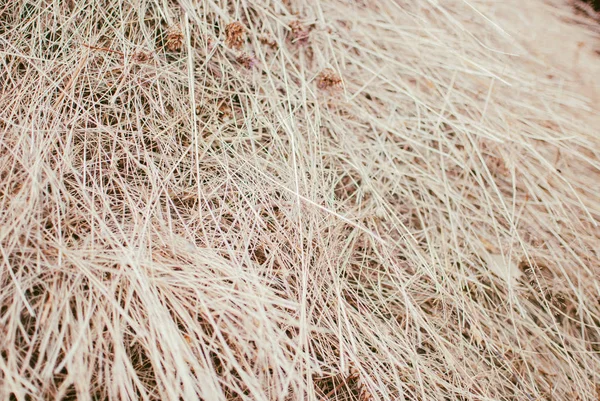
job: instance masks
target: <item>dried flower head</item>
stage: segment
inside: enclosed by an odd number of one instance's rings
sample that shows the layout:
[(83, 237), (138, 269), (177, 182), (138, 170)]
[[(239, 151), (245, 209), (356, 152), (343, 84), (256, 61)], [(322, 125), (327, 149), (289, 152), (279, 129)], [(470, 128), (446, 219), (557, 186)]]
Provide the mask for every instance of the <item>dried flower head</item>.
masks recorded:
[(181, 51), (183, 44), (183, 34), (179, 25), (175, 25), (168, 29), (166, 40), (166, 46), (167, 50), (175, 52)]
[(320, 72), (317, 78), (317, 88), (324, 90), (332, 90), (339, 89), (342, 84), (342, 80), (338, 73), (331, 69), (327, 68)]
[(226, 37), (226, 45), (231, 48), (235, 48), (238, 49), (242, 47), (244, 43), (246, 35), (245, 28), (242, 23), (238, 21), (235, 21), (228, 24), (225, 29)]
[(236, 61), (243, 66), (248, 69), (251, 69), (258, 64), (258, 61), (254, 55), (249, 53), (243, 52), (236, 57)]
[(289, 27), (291, 31), (291, 38), (293, 43), (297, 44), (302, 46), (307, 44), (308, 42), (310, 32), (299, 20), (295, 20), (289, 23)]

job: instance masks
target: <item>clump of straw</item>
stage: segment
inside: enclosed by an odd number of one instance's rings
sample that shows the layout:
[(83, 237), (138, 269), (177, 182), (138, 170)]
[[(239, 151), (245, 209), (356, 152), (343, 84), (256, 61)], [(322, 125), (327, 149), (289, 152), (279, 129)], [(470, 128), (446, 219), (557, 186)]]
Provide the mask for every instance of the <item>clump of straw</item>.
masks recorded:
[[(0, 12), (0, 399), (15, 400), (455, 400), (596, 400), (600, 379), (600, 231), (598, 107), (585, 93), (576, 93), (575, 75), (542, 62), (523, 42), (534, 28), (496, 2), (317, 1), (194, 1), (5, 1)], [(564, 26), (558, 17), (548, 16), (548, 23)], [(305, 21), (294, 28), (290, 20)]]

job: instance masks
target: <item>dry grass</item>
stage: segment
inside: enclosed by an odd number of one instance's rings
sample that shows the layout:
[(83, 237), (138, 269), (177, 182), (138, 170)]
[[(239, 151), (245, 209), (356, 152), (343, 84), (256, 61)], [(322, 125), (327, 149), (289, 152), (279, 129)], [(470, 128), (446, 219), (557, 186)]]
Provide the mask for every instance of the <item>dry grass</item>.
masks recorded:
[(532, 57), (495, 17), (495, 3), (330, 0), (312, 1), (76, 1), (27, 0), (0, 3), (0, 399), (14, 400), (532, 400), (596, 400), (600, 378), (600, 199), (600, 140), (592, 119), (597, 110), (585, 95), (574, 93), (568, 72), (552, 70)]

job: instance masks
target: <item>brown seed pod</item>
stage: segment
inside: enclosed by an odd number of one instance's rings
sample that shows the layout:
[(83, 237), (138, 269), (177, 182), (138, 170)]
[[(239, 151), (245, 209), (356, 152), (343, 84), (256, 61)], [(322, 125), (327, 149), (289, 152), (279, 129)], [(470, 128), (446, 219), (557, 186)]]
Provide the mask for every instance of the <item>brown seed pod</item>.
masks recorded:
[(322, 90), (335, 90), (340, 88), (343, 82), (341, 78), (338, 73), (331, 69), (328, 68), (321, 71), (317, 77), (317, 87)]
[(183, 34), (179, 25), (175, 25), (168, 29), (166, 38), (166, 42), (165, 46), (168, 50), (173, 52), (177, 52), (181, 51), (183, 44)]
[(235, 21), (228, 24), (225, 29), (226, 37), (226, 45), (231, 48), (239, 49), (243, 46), (246, 36), (245, 28), (242, 23), (238, 21)]

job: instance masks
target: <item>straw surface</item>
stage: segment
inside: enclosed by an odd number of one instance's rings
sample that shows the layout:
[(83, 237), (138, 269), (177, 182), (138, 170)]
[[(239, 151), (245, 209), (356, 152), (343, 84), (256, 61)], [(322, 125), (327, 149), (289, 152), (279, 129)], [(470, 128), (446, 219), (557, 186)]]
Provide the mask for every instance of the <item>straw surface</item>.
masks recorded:
[(600, 126), (597, 78), (600, 66), (593, 20), (562, 4), (537, 1), (267, 0), (252, 1), (198, 0), (29, 0), (0, 2), (0, 399), (21, 400), (444, 400), (597, 400), (600, 380)]

